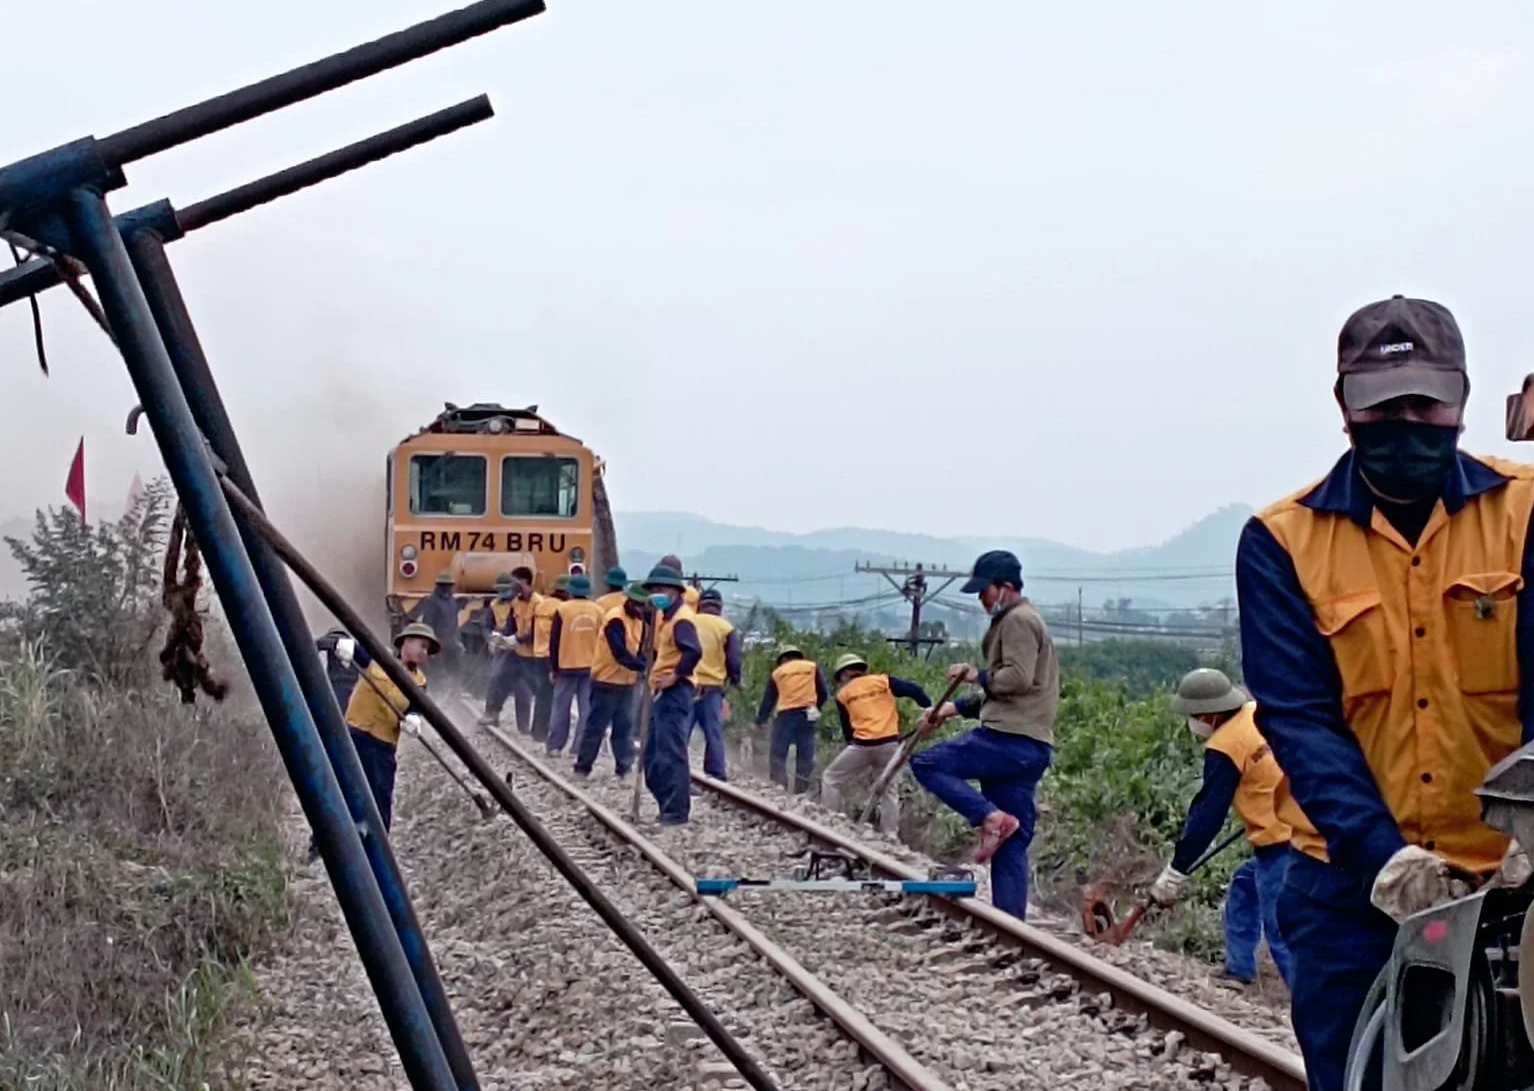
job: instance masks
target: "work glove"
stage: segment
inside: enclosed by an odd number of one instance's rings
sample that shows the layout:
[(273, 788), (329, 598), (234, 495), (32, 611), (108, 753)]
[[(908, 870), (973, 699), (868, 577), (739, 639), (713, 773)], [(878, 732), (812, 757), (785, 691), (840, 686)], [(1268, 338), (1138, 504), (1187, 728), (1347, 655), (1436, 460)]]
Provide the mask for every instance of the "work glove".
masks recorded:
[(807, 719), (812, 723), (816, 723), (821, 717), (820, 709), (812, 707), (806, 710)]
[(1534, 863), (1525, 850), (1514, 837), (1510, 842), (1492, 882), (1495, 887), (1515, 888), (1522, 886), (1534, 878)]
[(497, 632), (492, 632), (488, 635), (486, 643), (490, 651), (498, 653), (507, 649), (507, 641), (505, 636)]
[(348, 637), (343, 637), (336, 640), (334, 648), (334, 654), (338, 662), (345, 667), (353, 666), (357, 641)]
[(1431, 908), (1466, 896), (1474, 891), (1474, 884), (1442, 857), (1420, 846), (1408, 845), (1396, 852), (1380, 870), (1371, 889), (1370, 900), (1373, 905), (1399, 923), (1416, 914)]
[(1188, 876), (1174, 868), (1171, 864), (1167, 864), (1149, 889), (1148, 896), (1151, 902), (1160, 907), (1168, 907), (1176, 901), (1182, 887), (1186, 883)]
[(414, 738), (420, 737), (424, 724), (422, 717), (416, 713), (411, 713), (402, 718), (402, 727), (405, 733)]

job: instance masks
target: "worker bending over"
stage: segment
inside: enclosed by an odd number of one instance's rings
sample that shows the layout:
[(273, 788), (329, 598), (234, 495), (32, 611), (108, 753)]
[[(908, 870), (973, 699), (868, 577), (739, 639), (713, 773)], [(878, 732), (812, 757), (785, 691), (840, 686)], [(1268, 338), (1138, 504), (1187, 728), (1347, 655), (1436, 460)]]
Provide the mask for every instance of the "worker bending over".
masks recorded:
[(1288, 863), (1289, 826), (1277, 817), (1275, 795), (1283, 774), (1255, 723), (1255, 704), (1220, 671), (1201, 667), (1184, 676), (1171, 703), (1172, 712), (1186, 716), (1189, 729), (1204, 745), (1203, 782), (1190, 807), (1172, 859), (1148, 891), (1153, 903), (1165, 907), (1174, 903), (1192, 867), (1217, 838), (1233, 803), (1255, 854), (1238, 867), (1228, 887), (1224, 912), (1225, 976), (1251, 985), (1256, 979), (1256, 950), (1263, 936), (1284, 982), (1290, 982), (1290, 957), (1277, 927), (1276, 910)]
[[(369, 664), (350, 696), (344, 718), (385, 829), (389, 829), (392, 821), (392, 799), (397, 765), (396, 753), (402, 726), (409, 733), (419, 735), (422, 718), (404, 694), (388, 677), (381, 664), (375, 661)], [(417, 686), (425, 688), (427, 680), (422, 670), (430, 655), (436, 654), (440, 645), (430, 626), (417, 622), (406, 626), (395, 639), (396, 654)]]
[(604, 578), (605, 592), (594, 600), (602, 610), (604, 616), (613, 609), (621, 607), (626, 600), (629, 583), (626, 571), (621, 567), (616, 566), (608, 570)]
[[(574, 575), (567, 584), (568, 600), (560, 603), (552, 619), (550, 643), (550, 654), (553, 671), (552, 709), (547, 751), (552, 754), (561, 752), (571, 737), (571, 711), (572, 701), (580, 709), (576, 724), (583, 725), (589, 716), (591, 699), (591, 672), (599, 640), (604, 611), (590, 599), (591, 585), (586, 575)], [(574, 738), (579, 739), (579, 725)]]
[(480, 721), (482, 725), (497, 726), (506, 699), (513, 696), (517, 728), (520, 733), (530, 735), (533, 729), (536, 688), (533, 672), (533, 617), (541, 598), (533, 589), (534, 576), (530, 568), (520, 565), (509, 574), (509, 587), (497, 580), (497, 597), (505, 596), (507, 610), (498, 628), (486, 641), (494, 656), (488, 685), (485, 709)]
[(980, 670), (967, 663), (950, 666), (949, 677), (979, 684), (980, 691), (928, 711), (923, 729), (930, 732), (951, 717), (979, 718), (980, 727), (913, 756), (910, 767), (918, 782), (981, 831), (975, 862), (991, 861), (993, 904), (1019, 919), (1026, 917), (1029, 880), (1028, 849), (1034, 832), (1037, 784), (1052, 761), (1053, 726), (1059, 699), (1059, 664), (1051, 634), (1035, 606), (1022, 593), (1023, 582), (1019, 559), (1008, 551), (991, 551), (978, 558), (962, 593), (976, 594), (992, 619), (980, 646), (987, 665)]
[[(832, 811), (842, 810), (844, 789), (852, 779), (876, 779), (900, 747), (900, 712), (897, 699), (908, 698), (925, 711), (933, 701), (919, 684), (887, 675), (870, 673), (866, 660), (853, 652), (838, 657), (833, 669), (833, 679), (837, 685), (836, 704), (846, 748), (823, 770), (820, 803)], [(897, 780), (892, 780), (878, 799), (879, 830), (891, 836), (898, 836), (900, 812)]]
[(1292, 958), (1293, 1024), (1313, 1091), (1341, 1091), (1352, 1031), (1372, 983), (1390, 956), (1399, 921), (1469, 892), (1454, 868), (1518, 883), (1508, 837), (1482, 823), (1475, 790), (1493, 764), (1530, 739), (1534, 704), (1534, 572), (1527, 547), (1534, 496), (1534, 467), (1458, 451), (1468, 387), (1463, 340), (1452, 314), (1440, 304), (1397, 296), (1362, 308), (1348, 318), (1339, 337), (1336, 397), (1352, 447), (1324, 477), (1258, 513), (1244, 528), (1235, 562), (1244, 660), (1259, 727), (1287, 776), (1277, 815), (1293, 827), (1290, 862), (1278, 908), (1278, 925)]
[(740, 637), (733, 624), (722, 616), (722, 596), (716, 589), (701, 591), (699, 611), (693, 620), (702, 650), (702, 656), (695, 673), (697, 689), (694, 708), (693, 729), (702, 728), (705, 746), (703, 768), (705, 774), (719, 780), (727, 780), (724, 729), (725, 685), (739, 686), (741, 682), (742, 660)]
[(816, 730), (821, 708), (830, 698), (823, 674), (818, 664), (805, 658), (799, 648), (790, 645), (782, 648), (763, 694), (755, 722), (757, 728), (763, 727), (769, 715), (774, 715), (769, 754), (769, 773), (772, 780), (787, 789), (787, 761), (790, 748), (795, 751), (795, 773), (793, 791), (800, 794), (806, 791), (814, 771)]
[(647, 678), (652, 694), (651, 718), (646, 731), (642, 756), (645, 780), (658, 805), (662, 825), (686, 824), (690, 816), (691, 787), (688, 748), (694, 701), (694, 674), (702, 655), (692, 609), (684, 603), (682, 593), (686, 586), (678, 569), (658, 564), (644, 581), (656, 627), (655, 658)]
[(551, 595), (540, 599), (533, 608), (532, 627), (532, 645), (533, 651), (531, 663), (534, 698), (532, 737), (535, 741), (547, 743), (553, 706), (553, 670), (550, 656), (553, 620), (561, 603), (569, 600), (568, 587), (570, 576), (562, 574), (555, 578)]
[(583, 777), (590, 774), (600, 751), (604, 735), (611, 729), (611, 745), (617, 778), (625, 778), (633, 765), (633, 735), (637, 682), (646, 669), (641, 652), (648, 597), (642, 585), (635, 583), (626, 591), (624, 603), (607, 611), (595, 653), (592, 671), (592, 712), (583, 722), (578, 735), (574, 773)]

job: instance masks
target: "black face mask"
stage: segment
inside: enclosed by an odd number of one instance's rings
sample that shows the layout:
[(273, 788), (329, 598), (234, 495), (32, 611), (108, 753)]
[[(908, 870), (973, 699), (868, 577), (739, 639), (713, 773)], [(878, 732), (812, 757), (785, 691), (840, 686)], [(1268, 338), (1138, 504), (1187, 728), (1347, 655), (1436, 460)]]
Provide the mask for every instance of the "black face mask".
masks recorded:
[(1404, 420), (1384, 420), (1370, 423), (1355, 423), (1350, 426), (1355, 462), (1369, 485), (1387, 498), (1409, 502), (1438, 497), (1456, 465), (1459, 427), (1451, 425), (1436, 425)]

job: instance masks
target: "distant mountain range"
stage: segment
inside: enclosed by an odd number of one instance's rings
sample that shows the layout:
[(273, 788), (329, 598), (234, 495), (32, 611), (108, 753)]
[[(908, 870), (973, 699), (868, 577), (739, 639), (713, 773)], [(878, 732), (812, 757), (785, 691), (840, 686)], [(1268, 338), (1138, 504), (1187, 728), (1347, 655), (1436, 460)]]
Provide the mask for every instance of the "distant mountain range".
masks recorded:
[[(1253, 511), (1245, 505), (1232, 505), (1216, 511), (1163, 544), (1103, 554), (1046, 539), (948, 538), (861, 528), (837, 528), (801, 534), (724, 524), (686, 513), (630, 512), (614, 516), (621, 555), (631, 573), (641, 573), (667, 552), (681, 556), (689, 573), (739, 577), (739, 583), (719, 585), (728, 597), (742, 603), (755, 598), (798, 616), (836, 609), (877, 625), (900, 624), (909, 612), (882, 575), (855, 572), (857, 564), (906, 564), (967, 570), (979, 552), (1006, 547), (1021, 556), (1029, 594), (1038, 602), (1063, 607), (1081, 598), (1089, 619), (1108, 602), (1127, 599), (1140, 611), (1188, 611), (1234, 597), (1233, 560), (1239, 533)], [(962, 608), (974, 600), (960, 600), (954, 586), (941, 597)]]

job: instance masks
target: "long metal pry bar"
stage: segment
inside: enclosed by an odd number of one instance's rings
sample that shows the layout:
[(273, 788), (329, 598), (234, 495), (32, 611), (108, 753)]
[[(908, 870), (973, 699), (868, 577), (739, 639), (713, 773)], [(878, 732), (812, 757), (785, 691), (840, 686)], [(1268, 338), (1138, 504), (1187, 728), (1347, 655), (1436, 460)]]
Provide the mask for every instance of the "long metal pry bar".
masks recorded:
[(438, 51), (544, 11), (544, 0), (482, 0), (457, 11), (104, 138), (87, 137), (0, 168), (0, 232), (56, 253), (57, 260), (34, 259), (0, 276), (0, 307), (59, 282), (59, 262), (78, 261), (91, 273), (108, 325), (121, 352), (209, 571), (411, 1085), (420, 1091), (470, 1091), (479, 1085), (367, 785), (283, 564), (245, 522), (234, 519), (215, 471), (215, 459), (249, 498), (257, 494), (163, 247), (181, 234), (492, 116), (488, 100), (482, 96), (179, 211), (164, 201), (114, 219), (103, 195), (125, 185), (125, 165)]

